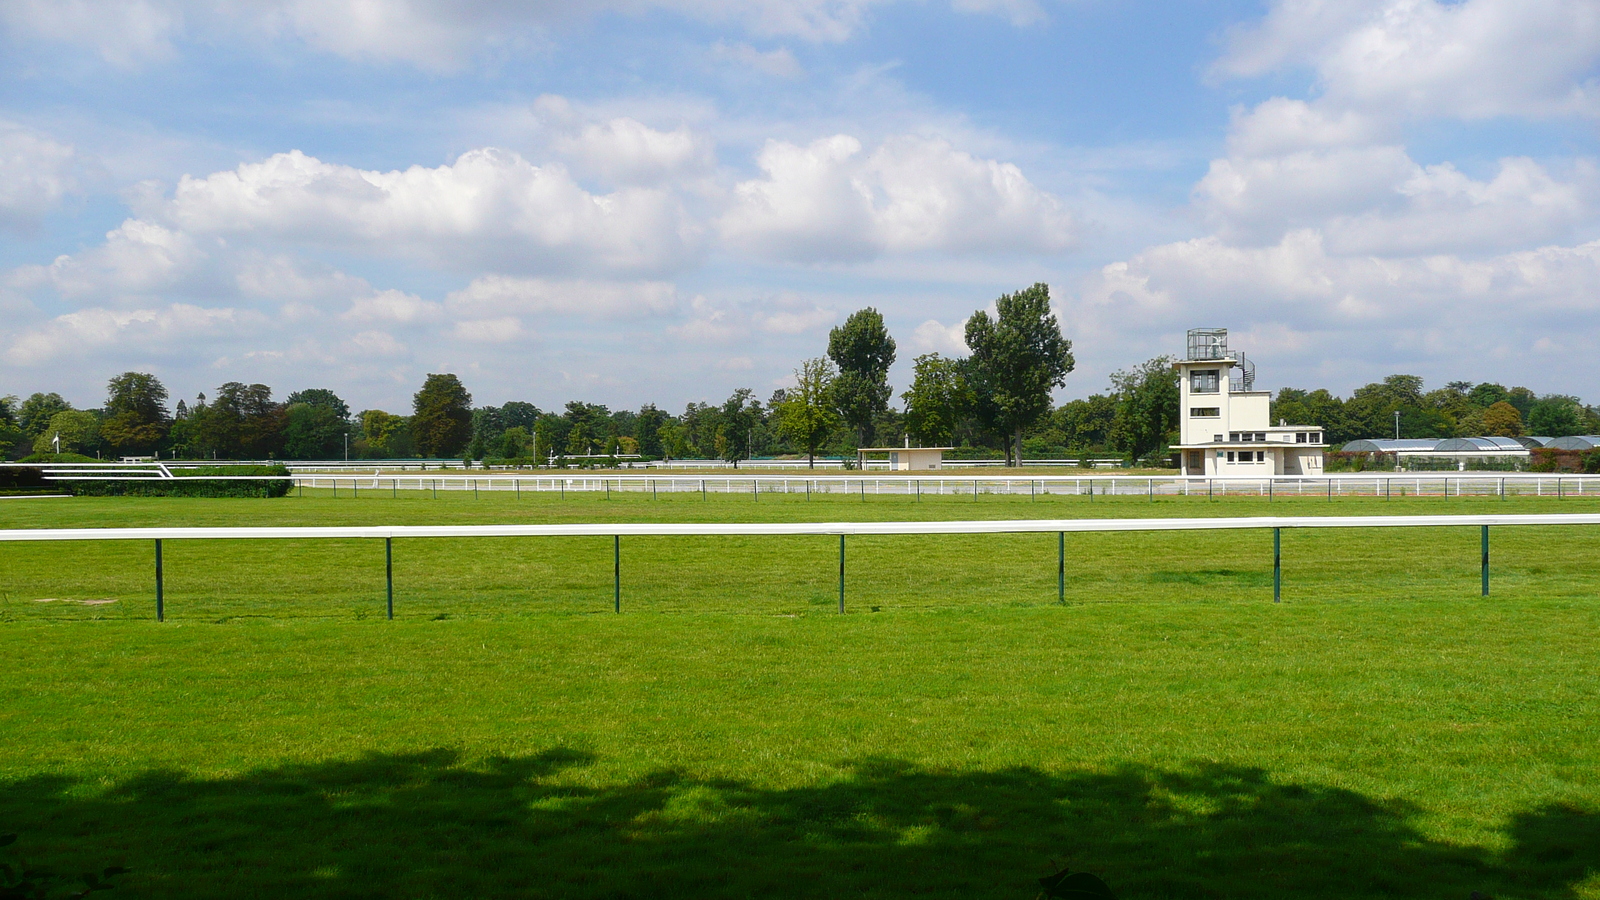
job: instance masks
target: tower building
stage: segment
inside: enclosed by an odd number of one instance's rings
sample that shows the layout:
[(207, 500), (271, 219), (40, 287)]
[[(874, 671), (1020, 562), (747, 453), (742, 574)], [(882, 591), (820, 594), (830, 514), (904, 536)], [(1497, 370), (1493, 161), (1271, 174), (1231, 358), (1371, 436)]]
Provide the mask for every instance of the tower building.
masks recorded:
[(1185, 358), (1174, 364), (1180, 380), (1180, 441), (1173, 449), (1179, 451), (1181, 470), (1184, 475), (1255, 477), (1273, 475), (1321, 475), (1326, 444), (1319, 425), (1271, 423), (1271, 391), (1255, 390), (1255, 367), (1243, 354), (1228, 349), (1226, 328), (1189, 329)]

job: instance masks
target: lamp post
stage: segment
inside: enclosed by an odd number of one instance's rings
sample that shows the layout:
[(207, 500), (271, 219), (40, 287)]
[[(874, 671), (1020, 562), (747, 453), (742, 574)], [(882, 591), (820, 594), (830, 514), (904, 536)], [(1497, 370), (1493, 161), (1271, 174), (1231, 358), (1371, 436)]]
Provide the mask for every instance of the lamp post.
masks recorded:
[(349, 443), (348, 439), (349, 435), (347, 430), (343, 435), (344, 439), (344, 460), (347, 464), (349, 461)]
[(1400, 440), (1400, 420), (1401, 414), (1399, 410), (1394, 411), (1395, 429), (1395, 439)]

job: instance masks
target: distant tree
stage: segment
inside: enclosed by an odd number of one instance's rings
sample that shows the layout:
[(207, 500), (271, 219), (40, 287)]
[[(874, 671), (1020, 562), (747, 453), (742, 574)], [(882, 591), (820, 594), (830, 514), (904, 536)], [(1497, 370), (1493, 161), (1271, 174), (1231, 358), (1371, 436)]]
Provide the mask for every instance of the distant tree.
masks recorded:
[(339, 459), (343, 456), (346, 437), (353, 429), (345, 416), (340, 416), (333, 406), (302, 401), (288, 403), (284, 411), (282, 433), (282, 455), (288, 459), (315, 460)]
[(379, 410), (368, 410), (360, 413), (361, 434), (366, 446), (366, 452), (375, 458), (385, 459), (407, 458), (415, 455), (415, 446), (411, 436), (409, 418)]
[(1517, 409), (1522, 416), (1525, 424), (1528, 420), (1533, 406), (1539, 397), (1531, 389), (1520, 386), (1515, 386), (1506, 391), (1505, 400)]
[(896, 357), (896, 344), (887, 331), (880, 313), (871, 307), (854, 312), (843, 325), (833, 328), (829, 336), (828, 356), (838, 369), (832, 388), (835, 402), (845, 422), (856, 431), (859, 446), (870, 446), (875, 436), (874, 419), (885, 410), (891, 393), (886, 376)]
[(0, 460), (26, 454), (27, 443), (25, 434), (17, 425), (18, 398), (8, 395), (0, 398)]
[(1582, 404), (1576, 398), (1562, 395), (1547, 395), (1534, 402), (1526, 419), (1527, 430), (1536, 436), (1564, 437), (1583, 433), (1584, 419)]
[(837, 412), (833, 396), (836, 372), (827, 358), (815, 358), (803, 362), (795, 372), (796, 386), (785, 390), (783, 397), (774, 410), (778, 432), (807, 454), (809, 467), (814, 468), (814, 458), (817, 449), (839, 425), (841, 418)]
[(146, 373), (128, 372), (111, 379), (108, 384), (108, 395), (104, 410), (105, 416), (101, 426), (101, 438), (115, 450), (126, 453), (145, 453), (154, 450), (166, 435), (169, 419), (165, 404), (168, 397), (168, 391), (155, 376)]
[(926, 446), (950, 446), (954, 444), (956, 429), (960, 421), (970, 413), (974, 399), (972, 391), (965, 378), (961, 361), (943, 357), (937, 353), (928, 353), (917, 357), (914, 362), (913, 380), (909, 389), (901, 395), (905, 410), (905, 427), (908, 434), (920, 444)]
[(715, 431), (714, 444), (719, 459), (730, 462), (736, 469), (739, 460), (748, 458), (753, 429), (758, 420), (759, 403), (752, 400), (753, 391), (747, 388), (738, 388), (722, 405), (718, 424)]
[(647, 404), (640, 409), (635, 425), (636, 437), (639, 443), (639, 453), (646, 458), (652, 459), (659, 458), (665, 455), (659, 431), (670, 420), (670, 416), (651, 404)]
[(967, 362), (967, 379), (974, 391), (976, 412), (984, 424), (1007, 437), (1006, 462), (1020, 461), (1022, 433), (1051, 410), (1051, 390), (1061, 386), (1075, 365), (1070, 342), (1062, 335), (1058, 323), (1049, 306), (1048, 286), (1039, 282), (1027, 289), (997, 299), (997, 319), (991, 320), (985, 311), (977, 311), (966, 323), (965, 340), (972, 353)]
[(1064, 404), (1053, 413), (1056, 429), (1061, 433), (1064, 446), (1069, 449), (1083, 451), (1107, 447), (1110, 437), (1110, 433), (1116, 417), (1117, 403), (1113, 396), (1102, 394), (1094, 394), (1087, 398), (1074, 400)]
[(23, 401), (16, 414), (16, 423), (27, 436), (36, 437), (43, 432), (57, 413), (73, 409), (72, 405), (57, 393), (44, 393), (36, 392)]
[(467, 452), (473, 459), (481, 459), (490, 455), (490, 448), (498, 444), (506, 428), (500, 408), (492, 406), (483, 406), (471, 410), (471, 435)]
[(1506, 388), (1500, 384), (1485, 382), (1471, 387), (1467, 394), (1468, 399), (1473, 405), (1486, 409), (1496, 403), (1508, 400), (1508, 393)]
[(499, 437), (491, 448), (488, 455), (502, 458), (511, 459), (531, 456), (533, 437), (525, 427), (518, 425), (506, 429)]
[(336, 418), (347, 421), (350, 417), (350, 410), (347, 404), (330, 389), (316, 388), (293, 392), (286, 398), (284, 405), (289, 407), (301, 402), (313, 407), (328, 409)]
[(1483, 411), (1481, 419), (1483, 436), (1519, 437), (1523, 432), (1521, 416), (1511, 404), (1502, 400), (1494, 403)]
[[(33, 449), (35, 453), (49, 453), (53, 452), (90, 454), (98, 443), (101, 424), (99, 417), (91, 412), (67, 409), (56, 413), (45, 426), (34, 440)], [(58, 452), (53, 441), (58, 434), (60, 439)]]
[(465, 448), (471, 436), (471, 397), (455, 374), (429, 374), (421, 390), (414, 395), (411, 423), (412, 437), (422, 456), (437, 458), (453, 457)]
[(505, 428), (522, 427), (530, 436), (542, 413), (537, 407), (530, 403), (519, 401), (509, 401), (500, 408), (501, 423)]
[(567, 424), (565, 447), (568, 455), (587, 455), (604, 450), (609, 439), (614, 437), (610, 412), (607, 406), (576, 401), (566, 403), (563, 418)]
[(1108, 436), (1110, 445), (1126, 452), (1136, 461), (1147, 458), (1167, 446), (1178, 426), (1179, 414), (1179, 390), (1172, 366), (1174, 358), (1161, 355), (1129, 370), (1114, 372), (1111, 377), (1116, 406), (1116, 415)]

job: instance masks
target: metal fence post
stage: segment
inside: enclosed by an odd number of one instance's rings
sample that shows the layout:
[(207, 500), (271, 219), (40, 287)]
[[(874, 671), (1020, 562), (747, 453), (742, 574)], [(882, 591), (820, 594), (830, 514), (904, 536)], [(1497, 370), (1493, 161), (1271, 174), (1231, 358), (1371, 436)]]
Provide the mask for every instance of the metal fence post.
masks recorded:
[(164, 621), (164, 591), (163, 568), (163, 548), (161, 539), (155, 539), (155, 575), (156, 597), (156, 614), (158, 622)]
[(613, 535), (613, 542), (614, 605), (614, 612), (620, 613), (620, 535)]
[(1281, 602), (1281, 528), (1274, 527), (1273, 532), (1274, 566), (1273, 581), (1274, 603)]
[(1058, 602), (1064, 604), (1064, 573), (1065, 567), (1064, 544), (1064, 532), (1058, 532)]
[(392, 620), (394, 615), (393, 569), (392, 560), (392, 537), (385, 537), (386, 586), (386, 611), (387, 619)]
[(1487, 597), (1490, 592), (1490, 557), (1489, 526), (1485, 525), (1481, 527), (1481, 586), (1482, 596)]
[(838, 611), (842, 615), (845, 611), (845, 536), (842, 532), (839, 537), (839, 564), (838, 601)]

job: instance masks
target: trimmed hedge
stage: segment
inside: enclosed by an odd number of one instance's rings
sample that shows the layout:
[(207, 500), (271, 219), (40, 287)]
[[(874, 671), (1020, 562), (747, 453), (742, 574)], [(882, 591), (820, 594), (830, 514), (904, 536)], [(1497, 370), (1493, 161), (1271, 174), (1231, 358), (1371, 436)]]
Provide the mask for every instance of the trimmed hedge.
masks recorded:
[[(292, 486), (287, 468), (280, 465), (265, 466), (220, 466), (173, 470), (174, 479), (132, 479), (108, 481), (60, 481), (72, 494), (80, 496), (205, 497), (211, 498), (232, 497), (281, 497), (286, 495)], [(184, 483), (188, 479), (228, 475), (237, 476), (283, 476), (282, 480), (254, 481), (221, 481), (199, 480)]]

